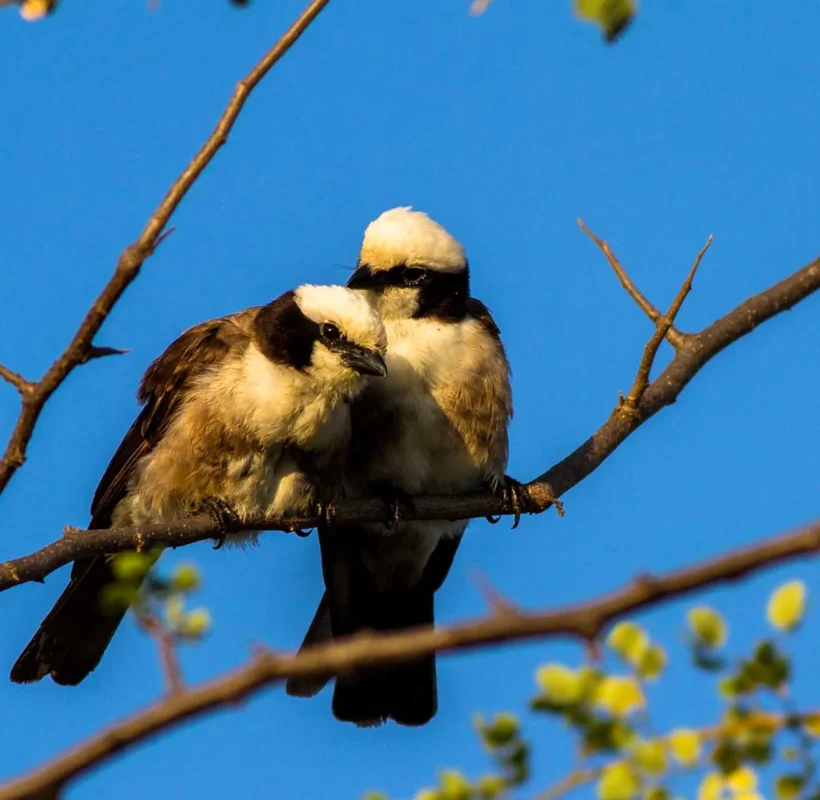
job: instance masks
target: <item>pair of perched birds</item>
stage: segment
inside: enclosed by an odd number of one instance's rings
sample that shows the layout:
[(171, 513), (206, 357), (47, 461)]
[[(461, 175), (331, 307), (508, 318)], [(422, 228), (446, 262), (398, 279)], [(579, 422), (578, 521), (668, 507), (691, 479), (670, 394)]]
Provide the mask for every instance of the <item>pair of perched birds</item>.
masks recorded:
[[(92, 503), (90, 529), (174, 522), (207, 509), (230, 530), (230, 523), (266, 514), (278, 517), (305, 516), (341, 497), (389, 496), (397, 509), (412, 503), (411, 495), (461, 493), (488, 488), (514, 493), (518, 487), (505, 474), (512, 407), (508, 365), (497, 328), (485, 305), (470, 296), (468, 263), (462, 245), (424, 213), (398, 207), (384, 213), (367, 227), (358, 263), (346, 287), (304, 285), (263, 306), (197, 325), (184, 333), (146, 370), (137, 396), (144, 406), (104, 473)], [(382, 631), (434, 624), (434, 595), (448, 574), (467, 521), (414, 521), (407, 512), (389, 523), (318, 526), (325, 591), (302, 648), (367, 629)], [(110, 557), (102, 556), (74, 563), (70, 583), (10, 671), (13, 682), (32, 682), (49, 674), (57, 684), (77, 685), (97, 666), (125, 612), (113, 615), (99, 604), (101, 590), (113, 580)], [(332, 708), (337, 718), (363, 725), (379, 724), (389, 718), (406, 725), (426, 724), (438, 708), (434, 655), (390, 667), (360, 670), (336, 677)], [(290, 695), (314, 696), (328, 680), (304, 678), (287, 683)]]

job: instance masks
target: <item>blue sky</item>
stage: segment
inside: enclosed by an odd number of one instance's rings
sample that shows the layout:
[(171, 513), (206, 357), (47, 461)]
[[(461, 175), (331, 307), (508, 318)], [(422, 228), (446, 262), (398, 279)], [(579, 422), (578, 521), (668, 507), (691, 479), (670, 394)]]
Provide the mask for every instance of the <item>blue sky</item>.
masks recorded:
[[(367, 223), (387, 207), (410, 204), (429, 212), (466, 244), (475, 293), (491, 305), (515, 371), (510, 474), (528, 480), (564, 456), (600, 425), (629, 384), (651, 329), (574, 221), (579, 216), (610, 242), (648, 297), (665, 307), (709, 233), (715, 236), (679, 325), (695, 330), (816, 256), (820, 53), (816, 45), (820, 8), (808, 0), (788, 4), (719, 2), (646, 3), (633, 27), (614, 48), (572, 17), (566, 3), (496, 1), (482, 18), (470, 17), (465, 2), (336, 1), (255, 93), (229, 141), (174, 217), (177, 230), (152, 258), (104, 327), (98, 343), (131, 349), (128, 356), (96, 362), (73, 374), (43, 413), (25, 465), (0, 500), (0, 558), (22, 555), (57, 537), (65, 524), (84, 526), (95, 483), (136, 412), (134, 393), (140, 374), (165, 345), (194, 322), (268, 300), (302, 282), (344, 282)], [(1, 362), (36, 378), (62, 349), (117, 259), (212, 127), (233, 87), (301, 9), (295, 0), (236, 9), (224, 2), (88, 3), (65, 0), (54, 18), (26, 25), (9, 9), (0, 15), (0, 178), (5, 206), (0, 222)], [(518, 530), (473, 523), (437, 604), (440, 622), (462, 619), (486, 611), (469, 573), (480, 569), (511, 600), (533, 609), (575, 601), (618, 586), (639, 571), (670, 569), (818, 516), (818, 296), (771, 322), (709, 364), (680, 398), (627, 441), (604, 466), (565, 497), (567, 513), (525, 520)], [(113, 795), (126, 800), (157, 790), (185, 798), (250, 797), (344, 800), (377, 786), (402, 799), (432, 780), (438, 766), (459, 766), (475, 776), (488, 766), (469, 724), (473, 711), (524, 710), (536, 665), (560, 658), (577, 664), (583, 655), (575, 645), (548, 641), (440, 659), (440, 714), (424, 729), (357, 730), (332, 720), (328, 692), (310, 702), (287, 698), (279, 689), (162, 737), (70, 786), (69, 800)], [(321, 591), (317, 541), (269, 533), (257, 550), (212, 552), (206, 543), (169, 556), (200, 563), (216, 628), (206, 643), (184, 652), (185, 675), (195, 682), (244, 662), (255, 641), (286, 650), (298, 645)], [(100, 668), (78, 689), (0, 684), (4, 729), (0, 778), (16, 774), (157, 697), (162, 681), (151, 644), (129, 622), (122, 627)], [(706, 683), (692, 680), (679, 634), (687, 601), (640, 617), (671, 652), (671, 674), (653, 694), (659, 728), (713, 721), (717, 708)], [(817, 586), (820, 567), (807, 561), (704, 596), (727, 614), (738, 649), (763, 634), (762, 610), (768, 591), (789, 575)], [(41, 585), (30, 584), (0, 596), (0, 667), (3, 674), (64, 585), (66, 570)], [(556, 723), (526, 717), (526, 728), (537, 746), (533, 791), (560, 777), (572, 765), (572, 743)], [(820, 657), (810, 630), (796, 641), (798, 698), (816, 703)], [(9, 431), (17, 410), (16, 392), (0, 386), (0, 435)]]

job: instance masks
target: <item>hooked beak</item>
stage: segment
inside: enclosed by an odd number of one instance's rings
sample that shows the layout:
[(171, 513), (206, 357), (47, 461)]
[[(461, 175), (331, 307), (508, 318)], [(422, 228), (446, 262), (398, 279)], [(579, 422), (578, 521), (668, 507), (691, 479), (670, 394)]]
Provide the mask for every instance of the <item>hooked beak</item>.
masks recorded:
[(347, 288), (354, 289), (372, 289), (380, 283), (375, 279), (373, 274), (369, 267), (365, 266), (356, 269), (347, 282)]
[(386, 377), (387, 373), (387, 368), (383, 358), (377, 351), (356, 347), (352, 347), (343, 353), (342, 358), (344, 365), (351, 368), (360, 374), (381, 377)]

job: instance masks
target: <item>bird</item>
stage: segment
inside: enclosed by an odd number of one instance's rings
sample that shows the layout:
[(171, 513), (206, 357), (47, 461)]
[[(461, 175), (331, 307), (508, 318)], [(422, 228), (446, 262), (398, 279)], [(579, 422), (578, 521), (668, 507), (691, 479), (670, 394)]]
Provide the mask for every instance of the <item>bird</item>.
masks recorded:
[[(414, 521), (412, 515), (412, 495), (465, 493), (486, 489), (509, 494), (518, 509), (521, 485), (506, 475), (509, 424), (513, 413), (509, 366), (498, 328), (485, 304), (470, 295), (469, 267), (463, 246), (444, 228), (422, 212), (401, 206), (384, 212), (367, 227), (357, 265), (346, 286), (362, 293), (382, 318), (387, 334), (387, 379), (369, 384), (351, 405), (353, 432), (345, 475), (346, 497), (380, 496), (390, 503), (394, 518), (391, 522), (318, 527), (325, 591), (301, 648), (366, 630), (391, 631), (434, 624), (434, 595), (446, 579), (468, 521)], [(389, 718), (402, 725), (417, 726), (428, 723), (438, 710), (435, 655), (388, 667), (364, 669), (337, 676), (331, 707), (336, 718), (363, 726), (379, 725)], [(328, 680), (323, 678), (290, 678), (287, 693), (297, 696), (314, 696)]]
[[(216, 518), (223, 534), (239, 522), (266, 514), (279, 517), (309, 515), (322, 503), (331, 503), (341, 491), (346, 449), (351, 435), (350, 401), (363, 389), (368, 379), (385, 377), (386, 336), (378, 314), (360, 293), (338, 286), (302, 285), (267, 304), (199, 324), (182, 333), (146, 370), (137, 395), (143, 408), (115, 453), (92, 500), (90, 529), (175, 522), (206, 511)], [(34, 682), (49, 674), (57, 685), (76, 685), (97, 667), (127, 609), (114, 612), (101, 606), (100, 593), (114, 580), (110, 555), (77, 560), (72, 567), (70, 582), (12, 668), (10, 678), (17, 683)], [(227, 539), (234, 544), (244, 536), (236, 533)], [(259, 532), (244, 535), (246, 542)]]

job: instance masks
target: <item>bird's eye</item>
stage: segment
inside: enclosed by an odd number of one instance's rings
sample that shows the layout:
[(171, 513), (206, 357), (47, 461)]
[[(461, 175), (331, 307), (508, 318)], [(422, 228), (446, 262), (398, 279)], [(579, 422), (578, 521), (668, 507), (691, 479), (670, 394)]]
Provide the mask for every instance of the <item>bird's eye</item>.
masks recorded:
[(418, 267), (405, 267), (402, 274), (405, 285), (412, 286), (419, 285), (428, 277), (428, 270)]
[(323, 322), (320, 326), (320, 333), (323, 339), (331, 342), (338, 341), (341, 337), (341, 333), (338, 327), (334, 324), (330, 322)]

